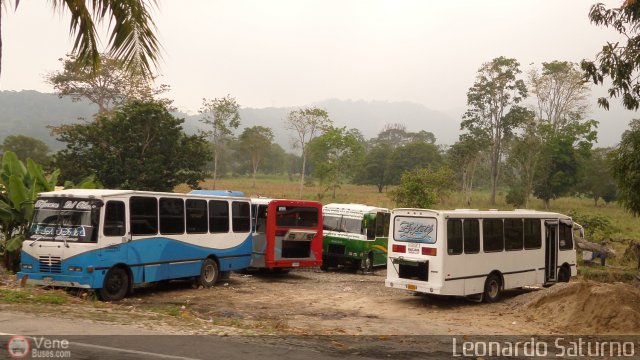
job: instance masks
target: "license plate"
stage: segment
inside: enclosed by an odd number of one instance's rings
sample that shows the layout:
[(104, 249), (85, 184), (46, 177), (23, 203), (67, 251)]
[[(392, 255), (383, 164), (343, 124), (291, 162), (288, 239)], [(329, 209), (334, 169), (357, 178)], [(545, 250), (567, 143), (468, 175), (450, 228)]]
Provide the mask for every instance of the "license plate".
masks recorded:
[(298, 262), (293, 262), (292, 265), (292, 267), (299, 267), (300, 265), (300, 263)]
[(413, 291), (417, 290), (417, 285), (411, 284), (407, 284), (406, 286), (408, 290), (415, 290)]
[(421, 244), (417, 243), (409, 243), (407, 248), (409, 254), (420, 254)]

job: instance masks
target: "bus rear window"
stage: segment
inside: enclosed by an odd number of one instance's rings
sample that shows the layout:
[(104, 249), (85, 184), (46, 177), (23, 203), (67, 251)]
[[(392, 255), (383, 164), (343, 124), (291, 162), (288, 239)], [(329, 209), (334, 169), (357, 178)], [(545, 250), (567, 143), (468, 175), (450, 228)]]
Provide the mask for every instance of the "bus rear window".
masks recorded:
[(281, 227), (299, 227), (314, 228), (318, 226), (318, 209), (313, 207), (287, 206), (276, 206), (276, 226)]
[(432, 244), (436, 242), (436, 219), (434, 218), (397, 216), (394, 221), (394, 226), (393, 233), (395, 241), (416, 242)]

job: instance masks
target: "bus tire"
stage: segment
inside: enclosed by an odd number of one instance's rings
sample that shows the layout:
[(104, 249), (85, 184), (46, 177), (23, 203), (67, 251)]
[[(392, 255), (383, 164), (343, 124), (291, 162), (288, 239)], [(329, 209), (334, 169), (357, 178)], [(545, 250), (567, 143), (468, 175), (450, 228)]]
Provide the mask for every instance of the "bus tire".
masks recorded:
[(571, 277), (571, 272), (570, 268), (566, 265), (562, 265), (564, 266), (561, 266), (558, 272), (557, 281), (560, 282), (569, 282)]
[(198, 284), (206, 288), (214, 286), (219, 279), (220, 273), (217, 262), (210, 258), (206, 258), (203, 262), (200, 275), (198, 279)]
[(483, 301), (490, 303), (497, 302), (500, 298), (502, 286), (502, 280), (498, 274), (493, 273), (488, 276), (485, 282), (483, 296)]
[(374, 268), (374, 257), (373, 253), (370, 252), (365, 259), (362, 260), (362, 267), (363, 273), (372, 273)]
[(129, 291), (129, 276), (126, 270), (121, 267), (114, 267), (109, 270), (104, 278), (103, 287), (99, 289), (99, 296), (104, 301), (118, 301), (123, 299)]

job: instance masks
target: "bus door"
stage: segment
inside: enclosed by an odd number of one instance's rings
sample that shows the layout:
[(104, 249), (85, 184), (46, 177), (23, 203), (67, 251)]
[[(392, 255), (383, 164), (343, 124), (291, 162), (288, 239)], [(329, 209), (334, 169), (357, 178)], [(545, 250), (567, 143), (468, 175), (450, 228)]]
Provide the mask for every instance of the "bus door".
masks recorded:
[(547, 220), (545, 223), (545, 283), (557, 281), (557, 275), (556, 268), (557, 270), (558, 242), (558, 220)]
[(265, 204), (256, 205), (255, 203), (252, 207), (254, 219), (253, 223), (252, 254), (252, 259), (250, 267), (265, 267), (266, 255), (268, 243), (267, 238), (267, 210), (268, 206)]

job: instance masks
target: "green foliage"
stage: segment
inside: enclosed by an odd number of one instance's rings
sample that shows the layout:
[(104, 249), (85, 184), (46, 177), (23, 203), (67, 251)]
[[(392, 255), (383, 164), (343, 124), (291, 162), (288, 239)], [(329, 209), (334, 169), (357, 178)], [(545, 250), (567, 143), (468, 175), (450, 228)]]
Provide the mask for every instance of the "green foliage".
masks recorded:
[(213, 148), (213, 182), (214, 189), (218, 173), (218, 163), (222, 152), (229, 139), (233, 134), (233, 130), (237, 129), (240, 124), (240, 113), (239, 115), (240, 106), (235, 99), (229, 95), (222, 98), (215, 98), (211, 100), (204, 98), (202, 106), (199, 111), (203, 116), (201, 121), (210, 127), (204, 133), (210, 138)]
[(385, 143), (380, 143), (375, 145), (367, 152), (358, 172), (354, 179), (354, 183), (364, 185), (376, 185), (380, 194), (386, 185), (387, 187), (389, 177), (387, 173), (389, 165), (389, 161), (392, 151), (390, 146)]
[(47, 293), (35, 294), (29, 291), (5, 289), (0, 289), (0, 302), (21, 304), (28, 303), (33, 303), (50, 304), (61, 305), (67, 303), (67, 298), (63, 294), (57, 293)]
[(489, 153), (492, 196), (492, 204), (495, 204), (496, 191), (500, 172), (500, 165), (504, 149), (504, 144), (517, 125), (506, 116), (513, 106), (521, 102), (527, 95), (527, 89), (523, 80), (516, 78), (520, 74), (519, 63), (514, 59), (499, 57), (487, 63), (483, 64), (478, 71), (475, 83), (467, 92), (467, 103), (468, 107), (460, 127), (472, 135), (482, 134), (483, 137), (490, 139), (491, 149)]
[(109, 188), (121, 188), (160, 191), (171, 191), (177, 184), (184, 183), (196, 188), (205, 175), (203, 167), (209, 158), (208, 144), (202, 135), (187, 136), (183, 131), (181, 125), (184, 121), (171, 115), (162, 103), (134, 101), (118, 109), (111, 114), (99, 115), (94, 123), (65, 126), (59, 133), (59, 140), (66, 143), (66, 148), (56, 155), (56, 164), (61, 169), (64, 180), (80, 182), (91, 174), (95, 174), (97, 181)]
[[(637, 74), (640, 67), (640, 36), (637, 31), (640, 24), (640, 1), (623, 1), (620, 7), (608, 9), (601, 3), (593, 5), (588, 16), (592, 23), (598, 26), (611, 27), (627, 39), (627, 44), (622, 44), (618, 42), (604, 44), (601, 52), (597, 54), (595, 61), (582, 60), (581, 66), (588, 78), (595, 84), (603, 84), (606, 78), (610, 78), (611, 84), (608, 90), (609, 98), (622, 98), (623, 105), (630, 110), (637, 110), (640, 104), (640, 79)], [(609, 102), (607, 98), (602, 97), (598, 99), (598, 104), (608, 110)]]
[(600, 215), (592, 215), (573, 210), (569, 214), (573, 219), (574, 221), (583, 226), (585, 233), (585, 238), (589, 241), (600, 240), (609, 237), (618, 230), (613, 225), (609, 217)]
[(511, 205), (517, 208), (521, 207), (526, 204), (528, 195), (529, 195), (527, 191), (522, 187), (520, 186), (516, 186), (510, 188), (505, 198), (506, 203)]
[(255, 178), (258, 167), (263, 159), (267, 156), (271, 148), (274, 136), (271, 129), (261, 126), (253, 126), (255, 127), (245, 128), (243, 132), (239, 137), (237, 150), (240, 154), (249, 159), (251, 165), (254, 182), (255, 187)]
[(20, 161), (15, 153), (9, 151), (4, 153), (0, 170), (0, 227), (5, 243), (0, 243), (0, 247), (5, 249), (5, 267), (17, 272), (19, 263), (15, 254), (22, 244), (28, 223), (31, 219), (37, 194), (41, 192), (54, 190), (58, 175), (58, 171), (54, 171), (51, 175), (46, 176), (41, 166), (37, 164), (31, 159), (27, 159), (27, 165)]
[(309, 150), (310, 158), (314, 166), (314, 174), (327, 189), (332, 189), (334, 200), (336, 191), (344, 181), (353, 177), (362, 161), (364, 154), (364, 147), (361, 134), (355, 129), (347, 130), (346, 127), (340, 128), (329, 127), (322, 135), (316, 138), (309, 143)]
[(15, 153), (20, 160), (24, 161), (28, 158), (30, 158), (37, 163), (43, 165), (47, 165), (51, 160), (49, 154), (50, 148), (42, 141), (32, 137), (21, 135), (10, 135), (5, 138), (1, 147), (2, 153), (10, 151)]
[(618, 200), (620, 204), (635, 216), (640, 215), (640, 119), (633, 119), (630, 124), (630, 129), (624, 132), (617, 148), (611, 152), (612, 171), (618, 187)]
[(405, 171), (409, 171), (418, 168), (430, 167), (437, 168), (443, 163), (442, 157), (437, 147), (433, 144), (422, 142), (412, 142), (395, 148), (388, 159), (388, 167), (385, 173), (385, 181), (389, 184), (397, 184), (401, 182), (401, 176)]
[[(149, 7), (144, 0), (126, 0), (112, 1), (98, 0), (96, 1), (52, 1), (53, 11), (70, 14), (70, 34), (74, 39), (74, 46), (72, 51), (77, 59), (75, 65), (79, 68), (89, 68), (96, 71), (100, 68), (100, 56), (99, 47), (101, 47), (97, 32), (97, 23), (109, 23), (109, 33), (108, 53), (114, 57), (123, 61), (126, 69), (133, 73), (150, 74), (152, 65), (157, 65), (160, 51), (160, 46), (155, 34), (155, 25), (149, 11)], [(0, 38), (0, 56), (2, 53), (2, 43)], [(16, 1), (16, 10), (20, 1)], [(4, 10), (0, 5), (0, 11)]]
[(585, 161), (585, 175), (580, 186), (580, 192), (588, 196), (594, 200), (595, 206), (598, 206), (598, 202), (601, 197), (607, 203), (615, 200), (617, 193), (617, 187), (610, 169), (611, 166), (609, 158), (611, 149), (606, 148), (592, 149), (590, 158)]
[(453, 174), (452, 170), (446, 166), (443, 166), (434, 171), (430, 168), (420, 168), (410, 171), (405, 172), (402, 176), (399, 187), (389, 192), (389, 196), (395, 201), (398, 207), (419, 208), (431, 208), (440, 200), (444, 199), (453, 189), (453, 184), (451, 181)]

